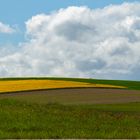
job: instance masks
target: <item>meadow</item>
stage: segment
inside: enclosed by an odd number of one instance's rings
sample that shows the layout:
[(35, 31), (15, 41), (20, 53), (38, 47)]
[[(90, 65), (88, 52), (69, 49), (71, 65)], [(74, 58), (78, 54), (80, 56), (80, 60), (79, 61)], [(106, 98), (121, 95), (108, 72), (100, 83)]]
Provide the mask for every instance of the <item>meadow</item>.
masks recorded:
[(0, 100), (0, 138), (4, 139), (5, 138), (29, 138), (27, 139), (51, 138), (55, 139), (56, 138), (102, 138), (123, 138), (127, 139), (131, 138), (140, 138), (140, 103), (119, 104), (109, 105), (73, 105), (51, 104), (38, 104), (23, 102), (18, 100), (8, 99)]
[[(46, 90), (46, 86), (43, 90), (37, 90), (41, 88), (39, 87), (36, 91), (20, 92), (0, 93), (0, 138), (2, 139), (6, 138), (7, 139), (12, 138), (14, 139), (19, 138), (38, 139), (43, 138), (45, 139), (50, 138), (54, 139), (59, 138), (80, 138), (91, 139), (95, 138), (104, 139), (110, 138), (111, 139), (118, 139), (122, 138), (127, 139), (136, 139), (140, 138), (140, 92), (139, 90), (140, 86), (140, 82), (136, 81), (115, 81), (105, 80), (83, 79), (45, 78), (15, 78), (11, 79), (0, 79), (0, 82), (12, 82), (16, 83), (27, 82), (27, 80), (34, 82), (46, 81), (46, 79), (61, 84), (66, 81), (69, 83), (67, 86), (57, 89), (58, 87), (53, 90)], [(62, 89), (65, 88), (71, 88), (70, 83), (77, 84), (81, 84), (81, 87), (77, 89)], [(96, 83), (97, 84), (106, 85), (111, 85), (114, 87), (95, 87)], [(87, 86), (93, 82), (94, 87), (89, 87)], [(120, 86), (126, 88), (117, 88), (113, 86)], [(76, 86), (72, 88), (80, 87), (76, 85)], [(87, 85), (83, 88), (82, 87), (83, 85)], [(24, 85), (30, 85), (29, 83)], [(20, 83), (18, 89), (20, 89)], [(94, 90), (91, 92), (91, 88)], [(33, 84), (35, 88), (35, 83)], [(8, 89), (9, 87), (7, 83)]]

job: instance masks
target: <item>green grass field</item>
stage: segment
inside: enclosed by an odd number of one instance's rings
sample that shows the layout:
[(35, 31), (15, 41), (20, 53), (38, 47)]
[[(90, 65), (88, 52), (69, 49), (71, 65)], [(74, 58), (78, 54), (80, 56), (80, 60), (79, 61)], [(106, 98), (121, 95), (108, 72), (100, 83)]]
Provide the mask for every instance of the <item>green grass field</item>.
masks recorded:
[(123, 104), (115, 105), (72, 105), (50, 104), (37, 104), (22, 102), (18, 100), (8, 99), (0, 100), (0, 138), (38, 138), (36, 139), (43, 138), (112, 138), (140, 138), (140, 103)]
[[(140, 102), (129, 103), (111, 104), (88, 104), (88, 100), (86, 100), (90, 98), (83, 98), (87, 101), (81, 104), (75, 102), (76, 100), (70, 103), (71, 99), (69, 102), (64, 100), (64, 95), (61, 95), (61, 100), (58, 100), (58, 95), (54, 97), (57, 98), (56, 103), (49, 101), (52, 95), (44, 95), (46, 96), (32, 94), (29, 96), (17, 96), (12, 94), (9, 96), (1, 95), (0, 100), (0, 138), (2, 139), (7, 138), (5, 139), (14, 138), (12, 139), (20, 138), (37, 139), (44, 138), (44, 139), (51, 138), (53, 139), (58, 138), (89, 138), (94, 139), (92, 138), (107, 139), (107, 138), (114, 139), (118, 139), (122, 138), (127, 139), (140, 139)], [(105, 84), (121, 85), (126, 86), (130, 89), (140, 90), (140, 82), (132, 81), (113, 81), (103, 80), (81, 79), (64, 79), (67, 80), (71, 80), (85, 82), (93, 82)], [(19, 80), (17, 79), (0, 79), (3, 80)], [(72, 99), (69, 94), (67, 98)], [(38, 77), (34, 79), (39, 79)], [(60, 80), (64, 80), (63, 78)]]

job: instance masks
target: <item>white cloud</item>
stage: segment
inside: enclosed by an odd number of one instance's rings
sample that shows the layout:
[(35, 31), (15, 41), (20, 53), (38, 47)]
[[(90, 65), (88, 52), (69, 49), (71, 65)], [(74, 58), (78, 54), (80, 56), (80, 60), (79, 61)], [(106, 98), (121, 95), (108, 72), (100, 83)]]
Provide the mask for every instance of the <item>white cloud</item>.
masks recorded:
[(10, 34), (14, 32), (16, 31), (13, 29), (13, 28), (6, 24), (3, 24), (1, 21), (0, 24), (0, 33), (3, 33)]
[(56, 76), (79, 77), (105, 78), (120, 79), (140, 79), (140, 77), (137, 76), (140, 69), (140, 3), (137, 2), (133, 3), (125, 3), (121, 5), (111, 5), (102, 9), (90, 9), (86, 7), (69, 7), (65, 9), (60, 9), (60, 10), (50, 14), (42, 14), (34, 16), (26, 22), (26, 34), (28, 38), (27, 42), (21, 44), (21, 49), (13, 54), (9, 54), (4, 57), (0, 57), (0, 76)]

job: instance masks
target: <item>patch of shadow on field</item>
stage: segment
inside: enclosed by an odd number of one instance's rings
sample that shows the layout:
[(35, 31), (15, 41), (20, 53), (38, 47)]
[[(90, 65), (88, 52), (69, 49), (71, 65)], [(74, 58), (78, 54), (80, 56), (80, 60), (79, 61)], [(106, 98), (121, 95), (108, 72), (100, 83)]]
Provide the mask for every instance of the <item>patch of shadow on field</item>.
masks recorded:
[(108, 89), (90, 88), (74, 88), (70, 89), (70, 88), (68, 89), (58, 89), (44, 90), (30, 91), (26, 91), (11, 93), (0, 94), (0, 99), (5, 98), (10, 98), (17, 99), (30, 102), (39, 103), (53, 103), (72, 104), (102, 104), (123, 103), (140, 102), (140, 91), (135, 90), (117, 89)]

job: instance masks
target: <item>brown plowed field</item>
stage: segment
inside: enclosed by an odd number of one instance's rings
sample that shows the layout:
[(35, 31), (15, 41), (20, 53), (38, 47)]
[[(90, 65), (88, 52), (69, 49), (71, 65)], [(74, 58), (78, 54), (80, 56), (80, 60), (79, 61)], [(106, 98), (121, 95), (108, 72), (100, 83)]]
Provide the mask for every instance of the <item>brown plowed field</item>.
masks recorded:
[(139, 102), (140, 102), (140, 91), (132, 90), (113, 89), (107, 89), (89, 88), (78, 88), (74, 89), (58, 89), (48, 90), (30, 91), (22, 92), (2, 94), (0, 95), (0, 99), (5, 98), (12, 98), (21, 100), (26, 101), (38, 103), (54, 103), (73, 104), (105, 104), (120, 103)]

